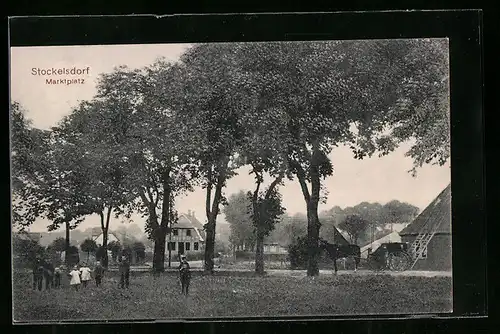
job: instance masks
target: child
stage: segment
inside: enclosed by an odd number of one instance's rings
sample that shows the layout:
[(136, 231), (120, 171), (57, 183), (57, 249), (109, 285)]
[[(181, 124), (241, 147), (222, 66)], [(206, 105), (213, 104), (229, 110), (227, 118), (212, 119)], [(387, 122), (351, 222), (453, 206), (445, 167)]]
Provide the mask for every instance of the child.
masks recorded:
[(80, 280), (80, 272), (78, 269), (77, 265), (76, 264), (73, 268), (73, 269), (69, 274), (70, 278), (71, 276), (70, 285), (78, 292), (81, 281)]
[(84, 288), (87, 287), (88, 281), (92, 280), (91, 279), (91, 271), (88, 267), (86, 263), (85, 262), (81, 268), (80, 267), (81, 277), (81, 281)]
[(55, 288), (59, 288), (61, 285), (61, 274), (62, 272), (61, 267), (55, 267), (54, 272), (54, 286)]
[(179, 266), (181, 286), (182, 288), (182, 294), (183, 294), (187, 296), (188, 295), (189, 285), (191, 277), (190, 267), (189, 263), (188, 263), (185, 255), (181, 255), (181, 262)]
[(100, 263), (100, 261), (97, 261), (94, 270), (94, 275), (97, 288), (101, 283), (104, 271), (104, 269)]

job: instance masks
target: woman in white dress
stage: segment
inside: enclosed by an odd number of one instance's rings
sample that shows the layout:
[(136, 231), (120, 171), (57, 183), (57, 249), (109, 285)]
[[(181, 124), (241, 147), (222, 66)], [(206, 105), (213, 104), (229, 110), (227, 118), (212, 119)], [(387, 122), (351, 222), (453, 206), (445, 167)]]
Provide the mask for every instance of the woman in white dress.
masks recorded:
[(85, 288), (90, 280), (91, 280), (91, 271), (89, 267), (85, 264), (80, 268), (81, 275), (81, 279), (83, 287)]
[(78, 291), (81, 282), (80, 279), (80, 271), (79, 271), (77, 266), (75, 265), (72, 271), (70, 271), (69, 276), (71, 277), (70, 282), (70, 286), (74, 287), (74, 289)]

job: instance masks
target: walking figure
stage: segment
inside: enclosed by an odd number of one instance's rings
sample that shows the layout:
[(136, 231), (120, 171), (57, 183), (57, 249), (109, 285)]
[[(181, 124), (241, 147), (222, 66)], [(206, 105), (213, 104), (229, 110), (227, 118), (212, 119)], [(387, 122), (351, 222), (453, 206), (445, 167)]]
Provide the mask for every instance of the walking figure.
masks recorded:
[(122, 255), (120, 261), (119, 265), (120, 277), (120, 286), (123, 290), (123, 288), (128, 288), (129, 286), (130, 267), (130, 263), (128, 257)]
[(78, 269), (77, 265), (75, 265), (73, 269), (68, 275), (71, 277), (70, 284), (77, 292), (81, 283), (80, 276), (80, 272)]
[(97, 261), (95, 266), (94, 271), (95, 282), (97, 287), (101, 284), (102, 280), (102, 277), (104, 273), (104, 269), (102, 265), (101, 266), (100, 261)]
[(83, 288), (87, 287), (88, 282), (91, 280), (91, 271), (89, 267), (84, 263), (84, 265), (80, 268), (81, 276), (81, 280), (83, 287)]
[(181, 260), (180, 264), (178, 268), (180, 273), (180, 279), (181, 283), (182, 293), (183, 294), (187, 296), (188, 294), (189, 287), (191, 276), (190, 266), (187, 260), (185, 255), (181, 255)]
[(55, 288), (59, 288), (61, 285), (61, 276), (62, 272), (60, 267), (56, 267), (54, 270), (54, 286)]

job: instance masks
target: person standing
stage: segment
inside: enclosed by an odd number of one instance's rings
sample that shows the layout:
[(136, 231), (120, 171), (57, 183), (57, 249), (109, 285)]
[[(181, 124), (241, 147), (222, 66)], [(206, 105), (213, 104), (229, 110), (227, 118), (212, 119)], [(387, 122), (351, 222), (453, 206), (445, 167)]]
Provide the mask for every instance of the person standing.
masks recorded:
[(71, 277), (70, 281), (70, 285), (77, 291), (79, 290), (79, 287), (81, 283), (80, 276), (80, 272), (78, 269), (77, 265), (76, 264), (71, 272), (70, 270), (69, 276)]
[(33, 290), (39, 289), (37, 290), (42, 291), (43, 281), (44, 268), (43, 263), (41, 257), (37, 256), (34, 262), (33, 269)]
[(61, 276), (62, 270), (61, 272), (61, 267), (55, 267), (54, 272), (54, 287), (56, 288), (60, 288), (61, 284)]
[(81, 276), (81, 281), (84, 289), (85, 288), (86, 288), (88, 283), (91, 279), (91, 271), (89, 267), (88, 267), (86, 263), (84, 263), (84, 265), (80, 268)]
[(188, 295), (189, 287), (191, 276), (190, 266), (185, 255), (181, 255), (181, 261), (179, 267), (178, 267), (180, 275), (181, 287), (182, 293), (186, 296)]
[(95, 266), (94, 271), (95, 282), (97, 287), (100, 286), (104, 272), (104, 268), (101, 264), (100, 261), (97, 261)]
[(130, 262), (127, 256), (122, 255), (120, 259), (119, 267), (120, 275), (120, 286), (123, 290), (123, 288), (128, 288), (129, 286), (130, 266)]
[(45, 288), (46, 290), (50, 290), (51, 286), (53, 286), (53, 282), (54, 268), (53, 264), (49, 262), (44, 260), (43, 263), (44, 269), (43, 273), (45, 281)]

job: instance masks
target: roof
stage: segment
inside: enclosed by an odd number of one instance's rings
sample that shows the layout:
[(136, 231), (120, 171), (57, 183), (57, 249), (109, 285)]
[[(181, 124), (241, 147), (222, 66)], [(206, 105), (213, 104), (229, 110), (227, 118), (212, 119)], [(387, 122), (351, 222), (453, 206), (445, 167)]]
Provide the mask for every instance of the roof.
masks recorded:
[(205, 234), (204, 225), (195, 217), (194, 213), (189, 212), (191, 213), (186, 214), (184, 213), (179, 215), (177, 223), (172, 226), (174, 228), (183, 228), (190, 229), (192, 228), (196, 230), (199, 234), (201, 238), (199, 238), (204, 240), (206, 235)]
[(40, 233), (28, 232), (24, 232), (18, 232), (17, 235), (20, 239), (29, 240), (31, 240), (37, 242), (42, 238), (42, 234)]
[(420, 215), (416, 217), (414, 221), (411, 223), (399, 233), (401, 236), (406, 235), (416, 235), (423, 231), (431, 231), (437, 224), (437, 229), (435, 233), (440, 234), (451, 234), (451, 184), (449, 184), (427, 207)]
[[(120, 240), (116, 235), (114, 232), (109, 232), (107, 237), (107, 241), (108, 243), (112, 241), (119, 241), (120, 243)], [(95, 236), (91, 239), (94, 240), (98, 245), (102, 245), (103, 241), (103, 233), (102, 233), (97, 236)]]
[(374, 252), (382, 243), (395, 242), (401, 242), (401, 238), (398, 232), (394, 232), (390, 233), (376, 240), (372, 243), (370, 243), (361, 248), (362, 257), (366, 257), (367, 256), (366, 251), (371, 247)]

